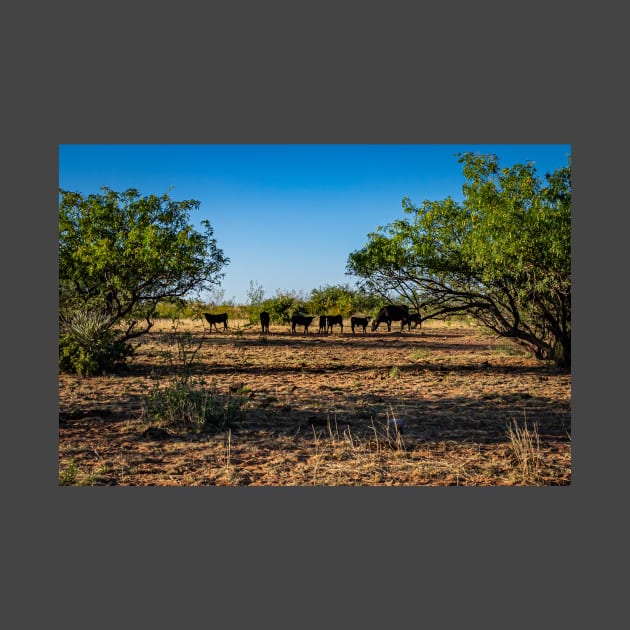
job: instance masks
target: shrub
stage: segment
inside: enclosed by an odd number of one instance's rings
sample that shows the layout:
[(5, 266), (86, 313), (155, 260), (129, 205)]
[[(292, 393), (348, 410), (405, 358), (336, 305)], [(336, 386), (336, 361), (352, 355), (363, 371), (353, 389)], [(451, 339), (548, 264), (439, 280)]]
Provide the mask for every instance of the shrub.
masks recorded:
[(247, 310), (250, 323), (255, 324), (259, 323), (260, 312), (267, 311), (270, 315), (271, 322), (278, 324), (288, 323), (293, 315), (299, 313), (308, 313), (308, 307), (305, 299), (301, 294), (294, 292), (289, 292), (283, 293), (278, 291), (276, 296), (248, 306)]
[(196, 433), (212, 430), (221, 430), (230, 426), (235, 421), (240, 418), (244, 401), (242, 397), (229, 394), (221, 395), (214, 385), (209, 389), (202, 383), (186, 377), (175, 377), (165, 388), (156, 384), (145, 400), (143, 407), (143, 412), (147, 422), (178, 431), (188, 431)]
[(369, 294), (361, 290), (353, 290), (348, 284), (343, 285), (328, 285), (312, 290), (307, 305), (309, 312), (324, 314), (340, 314), (347, 318), (353, 313), (377, 311), (386, 302), (379, 297)]
[(134, 350), (132, 346), (118, 338), (116, 332), (106, 326), (106, 317), (98, 312), (77, 311), (70, 317), (65, 320), (64, 326), (65, 332), (60, 335), (59, 346), (59, 366), (61, 371), (77, 373), (82, 376), (89, 376), (101, 373), (105, 371), (112, 371), (126, 364), (128, 358), (134, 355)]
[(72, 457), (68, 462), (67, 467), (59, 473), (59, 485), (64, 486), (72, 486), (77, 484), (78, 469)]

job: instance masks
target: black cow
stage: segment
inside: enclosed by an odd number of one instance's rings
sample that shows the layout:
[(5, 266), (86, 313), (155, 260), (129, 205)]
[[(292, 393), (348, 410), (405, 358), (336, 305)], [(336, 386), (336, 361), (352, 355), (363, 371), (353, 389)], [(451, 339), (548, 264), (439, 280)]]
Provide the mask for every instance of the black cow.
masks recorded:
[(352, 316), (351, 319), (351, 325), (352, 333), (355, 334), (355, 327), (361, 327), (364, 335), (366, 333), (366, 329), (371, 317), (360, 317)]
[(308, 332), (308, 328), (311, 324), (314, 319), (314, 316), (305, 316), (296, 314), (292, 316), (291, 321), (292, 323), (291, 332), (294, 333), (296, 332), (296, 325), (304, 326), (304, 333), (307, 334)]
[(210, 325), (210, 332), (211, 332), (213, 324), (218, 333), (217, 323), (224, 323), (224, 331), (228, 331), (228, 314), (224, 313), (218, 314), (204, 313), (205, 318)]
[(391, 321), (401, 321), (401, 332), (405, 324), (407, 324), (410, 330), (409, 315), (409, 311), (407, 306), (403, 305), (386, 305), (380, 309), (380, 310), (372, 325), (372, 331), (377, 330), (378, 326), (383, 322), (387, 323), (388, 331), (391, 331)]
[(265, 311), (264, 311), (260, 313), (261, 330), (261, 334), (269, 333), (270, 317), (269, 313)]
[(319, 333), (323, 333), (326, 334), (327, 332), (327, 316), (325, 315), (320, 315), (319, 318)]
[(334, 325), (339, 325), (342, 333), (343, 333), (343, 319), (342, 315), (335, 315), (326, 317), (327, 321), (327, 332), (332, 333)]
[(421, 315), (418, 313), (410, 313), (408, 317), (408, 322), (414, 324), (413, 327), (416, 328), (421, 325)]

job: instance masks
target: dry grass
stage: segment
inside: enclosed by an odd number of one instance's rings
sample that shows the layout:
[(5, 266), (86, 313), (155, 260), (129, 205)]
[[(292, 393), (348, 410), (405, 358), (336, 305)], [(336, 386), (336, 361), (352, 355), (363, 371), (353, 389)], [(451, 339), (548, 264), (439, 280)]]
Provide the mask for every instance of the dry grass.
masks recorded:
[(520, 473), (523, 483), (536, 485), (540, 479), (540, 473), (542, 466), (542, 454), (537, 424), (535, 422), (531, 429), (529, 428), (526, 419), (521, 427), (516, 420), (508, 425), (507, 432), (510, 442), (511, 448), (518, 465), (518, 469)]
[[(59, 482), (68, 485), (235, 485), (280, 486), (567, 485), (571, 480), (570, 375), (545, 365), (468, 325), (426, 322), (420, 330), (359, 334), (291, 335), (288, 326), (272, 326), (270, 335), (261, 336), (259, 327), (231, 321), (229, 334), (211, 332), (199, 321), (182, 321), (174, 330), (166, 319), (141, 341), (128, 373), (87, 378), (63, 374), (59, 375)], [(153, 422), (146, 414), (148, 396), (158, 388), (166, 388), (185, 371), (201, 389), (224, 401), (239, 398), (240, 412), (209, 430), (189, 430)], [(405, 423), (399, 430), (393, 419)], [(520, 425), (513, 418), (528, 418)]]

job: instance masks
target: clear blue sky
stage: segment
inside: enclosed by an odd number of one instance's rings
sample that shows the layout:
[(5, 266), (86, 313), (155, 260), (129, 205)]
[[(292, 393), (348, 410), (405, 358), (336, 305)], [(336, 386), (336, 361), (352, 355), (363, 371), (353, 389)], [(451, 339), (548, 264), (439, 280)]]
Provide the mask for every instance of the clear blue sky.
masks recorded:
[(278, 291), (297, 290), (308, 295), (312, 289), (327, 285), (348, 284), (353, 288), (356, 279), (345, 274), (347, 255), (367, 243), (367, 234), (403, 215), (401, 200), (408, 195), (416, 205), (425, 200), (462, 199), (463, 176), (455, 154), (465, 151), (496, 154), (502, 166), (533, 161), (540, 176), (567, 164), (571, 144), (381, 145), (84, 145), (63, 144), (59, 148), (59, 188), (89, 194), (98, 192), (103, 185), (117, 191), (135, 187), (142, 195), (168, 193), (175, 200), (194, 199), (201, 202), (200, 209), (191, 213), (190, 220), (196, 227), (205, 218), (213, 225), (218, 245), (229, 259), (221, 286), (225, 299), (245, 304), (251, 281), (264, 288), (265, 297), (272, 297)]

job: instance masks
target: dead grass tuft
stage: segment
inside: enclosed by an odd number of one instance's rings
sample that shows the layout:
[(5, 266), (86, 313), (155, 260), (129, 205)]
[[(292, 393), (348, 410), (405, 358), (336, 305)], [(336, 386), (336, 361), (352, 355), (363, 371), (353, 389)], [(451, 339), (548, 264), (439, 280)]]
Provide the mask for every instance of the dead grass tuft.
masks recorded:
[(526, 417), (521, 427), (515, 419), (508, 425), (507, 432), (510, 442), (511, 449), (517, 464), (517, 468), (522, 482), (527, 485), (538, 485), (541, 480), (541, 471), (543, 458), (540, 445), (540, 439), (538, 431), (538, 427), (535, 422), (531, 427), (528, 427)]

